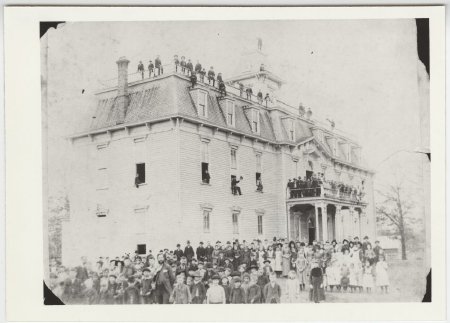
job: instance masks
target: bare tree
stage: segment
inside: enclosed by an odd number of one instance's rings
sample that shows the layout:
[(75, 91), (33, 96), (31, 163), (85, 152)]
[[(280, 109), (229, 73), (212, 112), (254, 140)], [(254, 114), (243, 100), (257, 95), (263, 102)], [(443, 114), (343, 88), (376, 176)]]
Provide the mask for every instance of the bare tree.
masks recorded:
[(376, 207), (378, 221), (389, 225), (393, 228), (393, 233), (400, 236), (402, 253), (402, 260), (407, 260), (406, 249), (406, 243), (408, 235), (412, 232), (410, 226), (418, 220), (408, 216), (415, 205), (412, 202), (401, 185), (389, 185), (389, 188), (383, 191), (377, 191), (383, 198), (383, 202)]

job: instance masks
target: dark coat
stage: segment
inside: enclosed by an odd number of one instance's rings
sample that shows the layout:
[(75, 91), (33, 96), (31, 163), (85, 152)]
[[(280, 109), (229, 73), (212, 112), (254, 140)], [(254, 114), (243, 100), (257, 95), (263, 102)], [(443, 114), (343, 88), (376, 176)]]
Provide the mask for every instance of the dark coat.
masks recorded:
[(230, 303), (233, 304), (244, 304), (246, 300), (245, 293), (244, 289), (241, 287), (237, 288), (233, 287), (230, 292)]
[(204, 259), (206, 255), (206, 251), (204, 247), (199, 246), (196, 250), (197, 259), (200, 260), (204, 260)]
[(188, 261), (192, 261), (191, 260), (194, 256), (194, 251), (192, 247), (193, 246), (186, 246), (184, 252), (184, 254), (188, 260)]
[(203, 304), (203, 303), (206, 298), (206, 289), (202, 281), (197, 283), (195, 283), (190, 287), (191, 291), (191, 295), (192, 299), (191, 303), (194, 304)]
[(164, 263), (159, 271), (156, 272), (155, 279), (156, 285), (159, 286), (163, 285), (168, 293), (172, 293), (173, 284), (175, 280), (175, 276), (171, 268), (168, 264)]
[(256, 303), (260, 303), (261, 301), (261, 296), (262, 292), (261, 291), (261, 287), (257, 284), (252, 284), (254, 285), (250, 285), (247, 291), (246, 303), (251, 304)]
[(184, 255), (183, 250), (179, 249), (177, 249), (173, 252), (174, 254), (177, 258), (177, 260), (178, 262), (183, 255)]

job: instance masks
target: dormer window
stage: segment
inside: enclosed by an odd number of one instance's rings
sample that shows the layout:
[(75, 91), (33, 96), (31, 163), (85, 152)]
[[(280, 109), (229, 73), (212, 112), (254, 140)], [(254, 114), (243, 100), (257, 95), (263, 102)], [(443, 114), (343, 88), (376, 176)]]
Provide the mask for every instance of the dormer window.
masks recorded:
[(251, 125), (252, 131), (258, 134), (260, 133), (260, 113), (258, 109), (252, 109), (251, 118)]
[(197, 90), (197, 107), (199, 116), (203, 118), (207, 118), (208, 116), (207, 96), (207, 92), (199, 90)]
[(234, 127), (235, 127), (235, 105), (233, 101), (231, 100), (226, 100), (226, 113), (227, 125)]

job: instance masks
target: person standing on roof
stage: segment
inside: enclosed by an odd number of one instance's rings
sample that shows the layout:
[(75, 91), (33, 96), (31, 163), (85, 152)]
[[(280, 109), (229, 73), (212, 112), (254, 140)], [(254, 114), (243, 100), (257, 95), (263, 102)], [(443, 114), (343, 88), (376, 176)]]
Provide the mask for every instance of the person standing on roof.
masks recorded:
[(215, 74), (213, 66), (211, 66), (209, 71), (208, 72), (208, 82), (210, 85), (212, 80), (212, 86), (215, 86)]
[(154, 65), (151, 59), (149, 62), (148, 68), (149, 74), (149, 79), (151, 76), (151, 74), (154, 70)]
[(181, 71), (184, 75), (186, 68), (186, 64), (185, 57), (183, 56), (181, 56), (181, 60), (180, 64), (181, 68)]
[(203, 84), (205, 80), (206, 71), (205, 68), (202, 68), (202, 69), (199, 74), (200, 74), (200, 80)]
[(144, 66), (142, 62), (143, 61), (139, 61), (138, 67), (137, 71), (141, 73), (142, 79), (144, 79)]
[(190, 59), (188, 59), (188, 64), (187, 62), (186, 66), (188, 73), (188, 75), (192, 75), (193, 73), (193, 65)]
[(174, 55), (174, 59), (175, 69), (176, 73), (178, 71), (178, 67), (180, 63), (179, 58), (178, 60), (178, 55)]
[(157, 55), (157, 58), (155, 60), (155, 74), (156, 72), (156, 68), (158, 71), (158, 75), (163, 74), (163, 72), (162, 63), (159, 55)]
[(252, 101), (251, 100), (251, 98), (253, 94), (252, 88), (250, 87), (249, 86), (246, 90), (247, 101), (248, 100)]
[(202, 66), (198, 60), (197, 61), (197, 62), (195, 66), (195, 72), (196, 74), (200, 74), (202, 70)]

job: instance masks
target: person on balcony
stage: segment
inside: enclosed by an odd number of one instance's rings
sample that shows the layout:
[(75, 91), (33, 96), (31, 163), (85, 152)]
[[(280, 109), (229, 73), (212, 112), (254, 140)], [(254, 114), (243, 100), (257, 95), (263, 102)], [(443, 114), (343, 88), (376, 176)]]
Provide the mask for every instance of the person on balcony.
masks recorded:
[(243, 97), (244, 89), (244, 85), (241, 83), (239, 83), (239, 87), (240, 97)]
[(186, 65), (185, 56), (183, 56), (182, 55), (180, 64), (181, 68), (181, 71), (184, 75), (186, 71)]
[(195, 70), (194, 68), (196, 74), (200, 74), (202, 70), (202, 66), (198, 60), (197, 61), (197, 62), (195, 66)]
[(214, 88), (215, 84), (215, 74), (213, 66), (211, 66), (208, 72), (208, 84), (210, 85), (212, 81), (212, 85)]
[(269, 94), (270, 93), (266, 93), (266, 95), (264, 99), (265, 101), (266, 107), (268, 107), (268, 103), (272, 101), (271, 100)]
[(257, 97), (258, 103), (262, 105), (263, 101), (263, 95), (260, 89), (257, 94)]
[(253, 94), (252, 88), (250, 87), (249, 86), (246, 90), (246, 96), (247, 100), (250, 100), (251, 102), (251, 98)]
[(178, 69), (180, 62), (178, 58), (178, 55), (174, 55), (174, 61), (175, 67), (175, 71), (178, 72)]
[(188, 61), (186, 65), (187, 70), (188, 74), (188, 76), (193, 74), (193, 69), (194, 71), (193, 65), (190, 59), (188, 59)]
[(289, 178), (287, 185), (289, 191), (289, 195), (291, 199), (294, 198), (294, 190), (293, 192), (294, 186), (294, 182), (290, 179)]
[(155, 60), (155, 73), (157, 68), (158, 71), (158, 75), (163, 74), (163, 72), (162, 63), (159, 55), (157, 55), (157, 58)]
[(149, 73), (149, 77), (150, 79), (151, 75), (154, 70), (154, 65), (151, 59), (149, 62), (148, 69)]
[(138, 67), (137, 71), (141, 73), (142, 79), (144, 79), (144, 66), (142, 62), (143, 61), (139, 61)]

